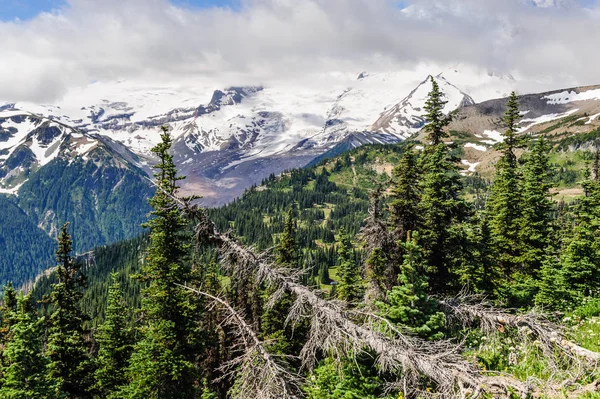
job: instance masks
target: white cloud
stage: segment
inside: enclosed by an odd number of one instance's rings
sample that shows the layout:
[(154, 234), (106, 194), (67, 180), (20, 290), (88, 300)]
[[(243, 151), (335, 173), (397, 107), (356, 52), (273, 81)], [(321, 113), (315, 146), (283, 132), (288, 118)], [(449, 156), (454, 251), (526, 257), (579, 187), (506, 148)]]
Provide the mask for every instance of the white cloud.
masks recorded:
[(354, 75), (361, 70), (407, 69), (421, 62), (445, 65), (462, 62), (499, 72), (532, 78), (558, 88), (576, 84), (600, 83), (597, 72), (600, 56), (596, 49), (600, 39), (600, 7), (595, 3), (584, 6), (572, 0), (408, 0), (405, 10), (392, 0), (244, 0), (239, 10), (223, 9), (187, 9), (174, 6), (166, 0), (70, 0), (67, 6), (55, 12), (42, 14), (32, 20), (0, 23), (0, 101), (54, 101), (72, 88), (97, 80), (135, 79), (162, 81), (199, 78), (213, 79), (216, 85), (265, 83), (318, 76), (325, 80), (333, 73)]

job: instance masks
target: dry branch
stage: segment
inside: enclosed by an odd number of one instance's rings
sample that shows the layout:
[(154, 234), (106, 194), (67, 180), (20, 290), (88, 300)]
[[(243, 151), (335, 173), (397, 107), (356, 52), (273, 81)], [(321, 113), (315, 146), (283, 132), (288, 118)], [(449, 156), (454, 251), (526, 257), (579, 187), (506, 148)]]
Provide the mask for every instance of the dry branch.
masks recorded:
[(327, 352), (340, 359), (366, 351), (375, 355), (377, 364), (382, 372), (389, 372), (401, 375), (406, 395), (420, 391), (423, 376), (436, 385), (437, 397), (453, 398), (471, 393), (471, 397), (476, 397), (483, 392), (506, 396), (509, 390), (517, 391), (524, 396), (530, 391), (526, 385), (507, 376), (488, 376), (460, 355), (460, 345), (447, 341), (431, 342), (403, 335), (398, 331), (392, 336), (368, 325), (364, 325), (354, 320), (356, 315), (343, 302), (325, 300), (314, 291), (298, 283), (296, 275), (274, 264), (267, 258), (261, 256), (222, 233), (216, 232), (212, 224), (207, 218), (197, 217), (200, 221), (196, 228), (197, 239), (211, 243), (219, 249), (224, 267), (234, 276), (256, 275), (259, 281), (294, 295), (295, 301), (288, 316), (288, 322), (297, 322), (302, 319), (309, 317), (311, 321), (311, 327), (308, 339), (300, 355), (306, 368), (313, 368), (320, 352)]
[(228, 315), (223, 322), (233, 328), (242, 344), (242, 355), (224, 365), (221, 369), (226, 373), (224, 377), (231, 376), (237, 377), (236, 384), (232, 398), (237, 399), (253, 398), (258, 399), (299, 399), (300, 385), (302, 380), (299, 376), (290, 372), (276, 360), (275, 356), (269, 353), (250, 325), (246, 323), (244, 316), (233, 308), (228, 302), (216, 296), (190, 287), (181, 285), (185, 289), (208, 298), (221, 306), (226, 310)]
[(454, 320), (464, 325), (472, 324), (478, 322), (482, 331), (486, 333), (493, 333), (506, 328), (513, 328), (517, 330), (523, 335), (532, 335), (542, 344), (542, 348), (549, 356), (556, 349), (561, 350), (565, 355), (570, 356), (574, 355), (594, 362), (600, 361), (600, 353), (594, 352), (584, 348), (566, 339), (561, 327), (551, 322), (541, 313), (533, 311), (522, 314), (511, 314), (505, 310), (494, 307), (465, 293), (462, 293), (455, 297), (438, 301), (450, 320)]

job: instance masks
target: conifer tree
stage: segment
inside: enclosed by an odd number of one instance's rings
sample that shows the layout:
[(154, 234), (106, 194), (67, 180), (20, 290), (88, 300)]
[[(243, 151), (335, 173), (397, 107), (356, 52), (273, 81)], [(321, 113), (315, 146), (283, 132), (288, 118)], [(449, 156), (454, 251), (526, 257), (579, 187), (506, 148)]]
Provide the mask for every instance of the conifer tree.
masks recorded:
[(589, 178), (582, 183), (586, 195), (581, 198), (575, 209), (575, 224), (566, 241), (566, 245), (561, 255), (562, 273), (566, 281), (566, 285), (570, 292), (571, 300), (575, 301), (592, 296), (597, 296), (599, 292), (600, 280), (600, 183)]
[(519, 227), (520, 239), (523, 246), (523, 262), (525, 266), (524, 272), (535, 278), (544, 260), (547, 248), (550, 244), (552, 239), (552, 214), (553, 205), (550, 198), (551, 178), (552, 172), (548, 154), (550, 148), (543, 136), (532, 145), (531, 151), (526, 160), (523, 173), (522, 214)]
[(31, 294), (24, 296), (20, 294), (16, 308), (11, 310), (13, 323), (10, 327), (9, 338), (3, 349), (3, 360), (0, 369), (0, 398), (13, 399), (30, 398), (49, 399), (53, 397), (49, 382), (46, 378), (46, 370), (47, 360), (42, 354), (42, 339), (43, 335), (42, 322), (37, 316), (33, 308)]
[[(266, 340), (271, 341), (270, 350), (275, 353), (289, 353), (293, 351), (294, 341), (293, 333), (286, 323), (286, 317), (292, 302), (291, 298), (289, 294), (285, 294), (277, 301), (265, 310), (261, 318), (262, 333)], [(284, 229), (276, 249), (277, 253), (276, 258), (276, 262), (283, 267), (292, 268), (298, 268), (298, 244), (296, 238), (296, 223), (294, 215), (294, 207), (289, 207), (284, 223)], [(264, 298), (266, 302), (274, 291), (274, 287), (267, 287), (264, 291)]]
[(406, 146), (399, 162), (393, 171), (393, 181), (389, 204), (390, 216), (390, 223), (394, 232), (395, 240), (399, 240), (403, 241), (409, 231), (416, 231), (419, 224), (419, 203), (420, 199), (419, 186), (419, 174), (417, 166), (417, 156), (414, 151), (414, 145), (412, 144)]
[[(7, 340), (9, 331), (12, 324), (14, 315), (17, 308), (17, 295), (16, 291), (13, 286), (12, 283), (8, 283), (4, 288), (4, 295), (2, 304), (0, 307), (0, 312), (1, 316), (0, 323), (0, 348), (3, 347)], [(1, 365), (2, 353), (0, 350), (0, 363)]]
[(99, 346), (97, 357), (97, 368), (95, 372), (96, 383), (95, 388), (100, 397), (107, 398), (116, 392), (118, 388), (125, 385), (127, 381), (126, 370), (133, 347), (134, 338), (132, 329), (128, 322), (128, 310), (124, 303), (122, 293), (118, 279), (118, 274), (113, 272), (111, 276), (112, 283), (109, 288), (105, 319), (104, 323), (98, 328), (96, 339)]
[(425, 117), (427, 123), (424, 128), (427, 135), (426, 139), (427, 139), (431, 149), (442, 143), (442, 139), (448, 136), (447, 132), (443, 129), (450, 123), (450, 118), (444, 114), (444, 109), (447, 101), (443, 100), (444, 95), (441, 91), (438, 84), (434, 78), (430, 77), (432, 88), (428, 95), (424, 108), (426, 112)]
[(148, 282), (142, 293), (142, 324), (140, 331), (142, 338), (135, 346), (128, 369), (130, 382), (120, 395), (129, 398), (151, 399), (166, 398), (192, 398), (196, 395), (198, 377), (194, 359), (200, 345), (196, 319), (202, 319), (197, 308), (197, 303), (191, 292), (180, 286), (191, 281), (191, 268), (186, 261), (189, 246), (185, 243), (188, 238), (186, 231), (186, 222), (174, 198), (178, 189), (177, 182), (181, 180), (169, 151), (172, 144), (172, 139), (167, 127), (162, 127), (161, 140), (152, 150), (159, 160), (155, 167), (154, 179), (156, 186), (156, 192), (149, 202), (153, 209), (151, 218), (145, 225), (150, 231), (150, 244), (146, 261), (143, 265), (140, 280)]
[(48, 338), (46, 349), (46, 356), (50, 359), (47, 368), (48, 376), (53, 382), (58, 396), (65, 395), (71, 398), (86, 398), (91, 397), (90, 390), (92, 383), (91, 375), (93, 371), (88, 340), (89, 332), (84, 328), (84, 324), (89, 318), (81, 311), (80, 302), (83, 295), (82, 291), (86, 286), (86, 279), (81, 270), (81, 265), (71, 256), (72, 242), (68, 232), (68, 222), (61, 229), (58, 240), (57, 261), (57, 270), (58, 282), (52, 285), (52, 290), (49, 300), (53, 307), (53, 311), (49, 317)]
[(454, 290), (452, 286), (456, 281), (455, 271), (461, 259), (459, 255), (460, 247), (460, 225), (465, 219), (468, 209), (466, 204), (461, 197), (462, 183), (458, 167), (458, 160), (451, 153), (448, 147), (441, 139), (447, 136), (445, 129), (451, 119), (443, 115), (443, 109), (446, 102), (441, 99), (443, 95), (432, 77), (432, 90), (429, 94), (425, 107), (428, 124), (424, 127), (429, 141), (424, 150), (421, 161), (423, 175), (420, 183), (421, 199), (418, 207), (422, 222), (420, 229), (422, 243), (429, 270), (432, 290), (439, 292), (446, 292)]
[(329, 274), (329, 268), (327, 264), (323, 264), (319, 270), (319, 283), (324, 285), (328, 285), (332, 282), (331, 281)]
[(520, 232), (522, 212), (522, 193), (515, 149), (522, 147), (521, 141), (517, 136), (517, 126), (520, 117), (518, 99), (514, 91), (507, 102), (507, 110), (504, 118), (507, 129), (503, 135), (504, 141), (498, 144), (498, 149), (503, 153), (496, 165), (496, 172), (490, 192), (490, 197), (487, 203), (487, 209), (492, 241), (495, 249), (497, 261), (500, 267), (500, 273), (506, 282), (522, 263), (522, 249)]
[(362, 298), (364, 290), (361, 278), (360, 269), (355, 261), (353, 248), (350, 237), (342, 228), (338, 235), (338, 269), (339, 283), (337, 289), (337, 297), (348, 302), (357, 302)]
[(426, 266), (422, 257), (422, 250), (417, 241), (418, 237), (409, 232), (405, 243), (401, 244), (405, 253), (398, 284), (388, 292), (386, 303), (379, 303), (383, 313), (389, 320), (402, 326), (412, 333), (426, 339), (434, 340), (443, 338), (443, 329), (445, 322), (444, 313), (436, 311), (436, 302), (428, 297), (428, 279), (425, 273)]
[(277, 247), (277, 256), (276, 260), (279, 265), (293, 268), (297, 267), (298, 259), (298, 246), (296, 236), (296, 224), (294, 216), (294, 208), (291, 206), (287, 213), (284, 225), (284, 229)]
[(543, 262), (539, 274), (539, 278), (537, 284), (537, 291), (534, 300), (535, 305), (541, 308), (548, 309), (555, 309), (563, 310), (572, 306), (572, 291), (568, 285), (567, 277), (554, 248), (549, 248), (548, 253)]

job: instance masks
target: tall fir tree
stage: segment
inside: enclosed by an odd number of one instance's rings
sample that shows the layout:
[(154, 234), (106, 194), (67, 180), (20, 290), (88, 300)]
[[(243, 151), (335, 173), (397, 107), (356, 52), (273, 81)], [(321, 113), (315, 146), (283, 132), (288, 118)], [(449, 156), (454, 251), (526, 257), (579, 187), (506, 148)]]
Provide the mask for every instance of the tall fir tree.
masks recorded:
[(364, 289), (361, 276), (361, 271), (355, 260), (353, 247), (350, 236), (342, 228), (338, 235), (338, 275), (337, 298), (353, 303), (360, 301), (364, 293)]
[(125, 305), (120, 285), (118, 281), (118, 274), (113, 272), (111, 276), (112, 283), (109, 288), (107, 304), (104, 323), (99, 326), (96, 338), (99, 348), (96, 361), (97, 368), (95, 372), (95, 388), (98, 395), (104, 398), (109, 398), (115, 394), (119, 388), (127, 384), (126, 370), (132, 352), (134, 340), (133, 331), (129, 323), (129, 311)]
[(552, 186), (552, 170), (548, 154), (551, 148), (543, 137), (533, 144), (525, 162), (523, 177), (522, 214), (520, 230), (521, 238), (524, 248), (523, 259), (526, 273), (533, 275), (541, 268), (547, 248), (552, 242), (553, 232), (552, 227), (553, 221), (552, 212), (554, 208), (551, 198), (550, 190)]
[(588, 171), (588, 179), (582, 183), (585, 194), (576, 206), (573, 230), (569, 232), (566, 244), (561, 255), (562, 274), (565, 278), (571, 302), (579, 301), (586, 297), (596, 297), (600, 292), (600, 183), (589, 178)]
[(455, 272), (462, 258), (459, 254), (460, 247), (461, 224), (465, 219), (468, 213), (467, 205), (461, 196), (462, 182), (458, 166), (458, 159), (452, 155), (448, 146), (441, 139), (447, 136), (445, 129), (450, 121), (450, 117), (444, 115), (443, 110), (446, 102), (442, 100), (443, 94), (432, 77), (432, 89), (428, 96), (425, 107), (427, 124), (424, 128), (427, 134), (428, 143), (425, 148), (421, 159), (422, 177), (420, 182), (421, 200), (419, 204), (419, 211), (422, 222), (420, 229), (422, 243), (426, 260), (429, 267), (430, 281), (431, 288), (437, 292), (447, 292), (455, 290), (456, 277)]
[(93, 367), (90, 353), (89, 332), (83, 325), (90, 318), (82, 312), (80, 303), (83, 296), (83, 290), (86, 286), (86, 279), (81, 270), (81, 265), (71, 256), (72, 248), (72, 241), (68, 232), (68, 222), (61, 229), (58, 240), (57, 260), (58, 264), (56, 270), (58, 282), (52, 285), (52, 292), (47, 300), (52, 306), (47, 334), (46, 356), (50, 359), (47, 367), (48, 377), (53, 381), (57, 396), (65, 395), (70, 398), (86, 398), (91, 397), (92, 375)]
[(436, 80), (432, 77), (430, 77), (432, 88), (428, 95), (424, 108), (426, 112), (425, 117), (427, 123), (424, 128), (425, 134), (431, 149), (442, 143), (442, 139), (448, 136), (448, 133), (444, 130), (450, 122), (450, 118), (444, 114), (444, 109), (447, 103), (444, 99), (444, 93), (442, 93)]
[(393, 171), (393, 180), (389, 203), (390, 219), (391, 226), (394, 232), (395, 241), (403, 241), (409, 231), (416, 231), (420, 223), (419, 212), (420, 193), (419, 192), (419, 171), (417, 165), (417, 155), (414, 149), (414, 145), (410, 144), (405, 147), (401, 158), (398, 164)]
[(42, 356), (43, 321), (38, 318), (34, 310), (31, 295), (23, 296), (18, 296), (16, 308), (11, 310), (13, 323), (10, 327), (9, 338), (2, 350), (3, 360), (0, 366), (0, 398), (12, 399), (31, 398), (48, 399), (56, 397), (46, 376), (47, 357)]
[(392, 288), (388, 293), (386, 302), (380, 304), (383, 315), (391, 321), (401, 326), (412, 333), (425, 339), (434, 340), (444, 338), (443, 330), (445, 323), (445, 318), (442, 312), (437, 311), (437, 303), (428, 296), (428, 279), (425, 273), (427, 268), (422, 255), (422, 249), (418, 243), (418, 238), (416, 234), (411, 237), (411, 232), (407, 232), (407, 241), (401, 244), (405, 255), (398, 281), (398, 285)]
[[(262, 335), (266, 341), (270, 341), (269, 350), (279, 354), (292, 353), (297, 349), (297, 340), (294, 340), (294, 326), (289, 326), (286, 322), (286, 318), (292, 303), (292, 299), (289, 293), (285, 293), (274, 303), (264, 309), (261, 320)], [(294, 208), (292, 205), (286, 213), (284, 224), (284, 228), (276, 248), (276, 263), (286, 268), (294, 269), (298, 267), (298, 244), (296, 236), (296, 222)], [(277, 288), (274, 287), (266, 287), (263, 292), (263, 299), (266, 303)]]
[(514, 150), (522, 147), (522, 141), (517, 135), (518, 122), (520, 117), (518, 99), (514, 91), (508, 101), (504, 120), (507, 128), (503, 135), (504, 141), (497, 146), (502, 154), (496, 165), (496, 171), (487, 205), (487, 211), (490, 229), (490, 233), (500, 270), (499, 274), (503, 282), (508, 282), (515, 271), (520, 270), (522, 263), (522, 250), (520, 229), (522, 217), (522, 195), (521, 178), (518, 168), (517, 157)]
[(298, 265), (298, 245), (296, 235), (296, 223), (294, 215), (294, 208), (292, 205), (287, 212), (284, 224), (284, 229), (277, 246), (277, 255), (276, 262), (281, 265), (292, 268), (296, 268)]
[(542, 136), (541, 138), (532, 143), (530, 151), (525, 158), (523, 172), (521, 214), (519, 229), (520, 239), (520, 244), (522, 248), (521, 258), (522, 266), (515, 277), (516, 284), (511, 287), (511, 296), (515, 305), (524, 306), (531, 303), (536, 292), (542, 266), (550, 252), (550, 247), (554, 240), (553, 221), (552, 211), (554, 207), (550, 195), (552, 172), (548, 154), (551, 148)]
[(200, 347), (198, 325), (197, 320), (201, 318), (196, 299), (189, 290), (180, 286), (192, 282), (191, 267), (187, 261), (189, 236), (186, 231), (187, 224), (175, 200), (178, 189), (177, 182), (184, 178), (179, 176), (169, 151), (172, 145), (172, 139), (167, 127), (162, 127), (161, 140), (152, 150), (159, 160), (155, 167), (154, 180), (156, 187), (156, 192), (149, 202), (153, 209), (151, 218), (144, 226), (150, 229), (150, 244), (146, 260), (142, 267), (140, 279), (147, 284), (142, 293), (142, 325), (140, 329), (141, 339), (135, 346), (128, 369), (130, 382), (119, 395), (129, 398), (152, 399), (164, 398), (171, 399), (182, 399), (196, 397), (199, 377), (195, 364), (195, 357)]

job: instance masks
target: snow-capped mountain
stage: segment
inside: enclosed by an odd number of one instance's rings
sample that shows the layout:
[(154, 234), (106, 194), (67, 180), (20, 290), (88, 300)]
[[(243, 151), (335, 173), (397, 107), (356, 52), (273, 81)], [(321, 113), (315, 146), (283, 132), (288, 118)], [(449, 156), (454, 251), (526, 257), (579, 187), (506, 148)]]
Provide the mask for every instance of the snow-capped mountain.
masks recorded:
[(434, 78), (430, 76), (422, 82), (405, 98), (400, 102), (382, 114), (372, 126), (371, 130), (395, 135), (403, 138), (407, 138), (420, 130), (425, 125), (426, 121), (424, 115), (425, 111), (424, 109), (428, 94), (431, 90), (431, 86), (430, 79), (435, 79), (444, 95), (447, 102), (443, 111), (447, 114), (459, 108), (475, 104), (474, 100), (468, 95), (450, 83), (443, 76), (439, 75)]
[[(304, 165), (343, 142), (351, 146), (373, 143), (389, 143), (404, 140), (425, 124), (423, 104), (430, 87), (424, 68), (409, 72), (361, 73), (352, 80), (333, 79), (329, 87), (296, 85), (231, 87), (217, 89), (204, 85), (150, 87), (132, 82), (97, 83), (70, 93), (55, 105), (22, 103), (6, 104), (0, 108), (0, 187), (2, 191), (17, 194), (20, 186), (34, 171), (57, 159), (88, 158), (98, 146), (110, 149), (123, 164), (130, 163), (146, 171), (153, 160), (150, 150), (159, 140), (159, 126), (169, 125), (173, 132), (175, 160), (188, 178), (183, 189), (203, 194), (207, 205), (217, 205), (232, 199), (270, 174)], [(467, 87), (477, 93), (478, 100), (502, 96), (515, 80), (457, 66), (436, 74), (435, 78), (448, 98), (447, 112), (474, 103), (473, 97), (462, 87)], [(452, 78), (460, 82), (463, 86), (453, 84)]]

